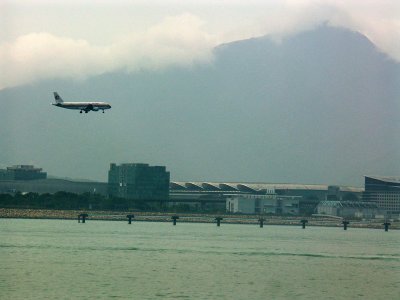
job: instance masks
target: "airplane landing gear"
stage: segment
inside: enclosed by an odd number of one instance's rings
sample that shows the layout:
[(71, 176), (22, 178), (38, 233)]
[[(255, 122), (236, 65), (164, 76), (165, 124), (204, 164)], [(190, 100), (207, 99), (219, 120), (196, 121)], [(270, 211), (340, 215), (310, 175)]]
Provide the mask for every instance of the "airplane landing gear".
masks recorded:
[(82, 110), (79, 112), (82, 113)]
[(104, 110), (101, 112), (104, 113)]

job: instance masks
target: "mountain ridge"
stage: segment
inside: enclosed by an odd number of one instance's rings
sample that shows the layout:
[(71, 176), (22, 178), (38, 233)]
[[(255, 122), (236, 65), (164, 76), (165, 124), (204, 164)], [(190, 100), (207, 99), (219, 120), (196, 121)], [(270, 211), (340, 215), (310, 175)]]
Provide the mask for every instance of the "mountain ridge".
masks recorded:
[[(266, 37), (239, 41), (217, 47), (213, 64), (196, 66), (189, 68), (174, 67), (156, 72), (144, 71), (131, 74), (115, 73), (102, 75), (82, 81), (64, 80), (51, 80), (33, 85), (0, 91), (0, 99), (6, 112), (0, 120), (2, 148), (0, 162), (4, 164), (32, 161), (54, 175), (105, 180), (109, 162), (143, 162), (166, 165), (173, 180), (240, 181), (318, 183), (360, 185), (363, 174), (375, 173), (397, 175), (400, 170), (399, 143), (396, 138), (400, 125), (398, 120), (400, 88), (400, 65), (382, 53), (364, 36), (347, 30), (323, 26), (317, 29), (286, 38), (279, 45)], [(87, 98), (109, 101), (114, 108), (104, 114), (90, 113), (84, 116), (49, 106), (52, 90), (57, 90), (66, 101), (78, 101)], [(70, 162), (66, 167), (60, 160)]]

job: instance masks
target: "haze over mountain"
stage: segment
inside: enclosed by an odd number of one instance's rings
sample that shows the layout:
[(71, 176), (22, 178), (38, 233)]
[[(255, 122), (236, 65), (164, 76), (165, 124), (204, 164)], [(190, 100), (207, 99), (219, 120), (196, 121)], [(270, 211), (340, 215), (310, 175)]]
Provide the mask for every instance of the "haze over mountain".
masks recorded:
[[(363, 35), (343, 29), (322, 26), (314, 30), (296, 34), (277, 43), (266, 37), (240, 41), (219, 46), (214, 50), (214, 62), (187, 68), (169, 68), (162, 71), (144, 71), (131, 74), (119, 73), (106, 74), (83, 81), (55, 80), (0, 91), (2, 110), (0, 121), (0, 167), (16, 164), (36, 164), (52, 175), (101, 180), (106, 180), (110, 162), (142, 162), (167, 166), (173, 180), (322, 183), (333, 184), (362, 185), (362, 174), (400, 175), (400, 143), (398, 136), (400, 125), (400, 64), (383, 54)], [(111, 102), (112, 109), (104, 114), (98, 113), (81, 114), (51, 106), (53, 91), (58, 91), (65, 101), (95, 100)]]

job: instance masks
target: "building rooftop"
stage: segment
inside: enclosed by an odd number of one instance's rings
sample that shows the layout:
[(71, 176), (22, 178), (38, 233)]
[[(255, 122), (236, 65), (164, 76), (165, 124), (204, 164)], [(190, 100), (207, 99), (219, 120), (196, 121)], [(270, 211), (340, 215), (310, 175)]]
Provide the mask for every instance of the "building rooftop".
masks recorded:
[[(201, 191), (229, 191), (252, 192), (261, 192), (269, 190), (311, 190), (328, 191), (328, 185), (308, 184), (282, 184), (260, 183), (243, 183), (221, 182), (187, 182), (175, 181), (170, 183), (170, 189), (173, 190)], [(341, 186), (339, 191), (350, 192), (362, 192), (365, 190), (363, 188), (353, 187), (347, 187)]]
[(12, 171), (42, 171), (42, 168), (36, 168), (32, 165), (14, 165), (11, 167), (7, 167), (7, 170)]
[(400, 184), (400, 177), (388, 176), (364, 176), (365, 178), (369, 178), (377, 180), (388, 183), (391, 183)]
[(320, 206), (327, 206), (331, 207), (346, 208), (344, 207), (351, 208), (371, 208), (373, 209), (378, 208), (376, 203), (371, 202), (351, 201), (322, 201), (317, 205)]

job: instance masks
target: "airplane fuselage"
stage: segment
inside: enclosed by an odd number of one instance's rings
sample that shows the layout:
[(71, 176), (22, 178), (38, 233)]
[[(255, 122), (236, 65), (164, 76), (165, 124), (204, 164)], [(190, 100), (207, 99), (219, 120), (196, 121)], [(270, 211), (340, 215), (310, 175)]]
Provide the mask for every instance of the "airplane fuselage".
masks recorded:
[(52, 105), (68, 109), (80, 110), (84, 111), (89, 110), (93, 110), (93, 111), (110, 109), (111, 107), (112, 106), (105, 102), (65, 102), (61, 103), (55, 103)]
[(111, 105), (105, 102), (64, 102), (57, 92), (53, 92), (56, 103), (53, 103), (52, 105), (63, 108), (76, 110), (80, 110), (80, 113), (84, 112), (87, 113), (90, 111), (96, 111), (103, 110), (103, 114), (105, 109), (111, 109)]

